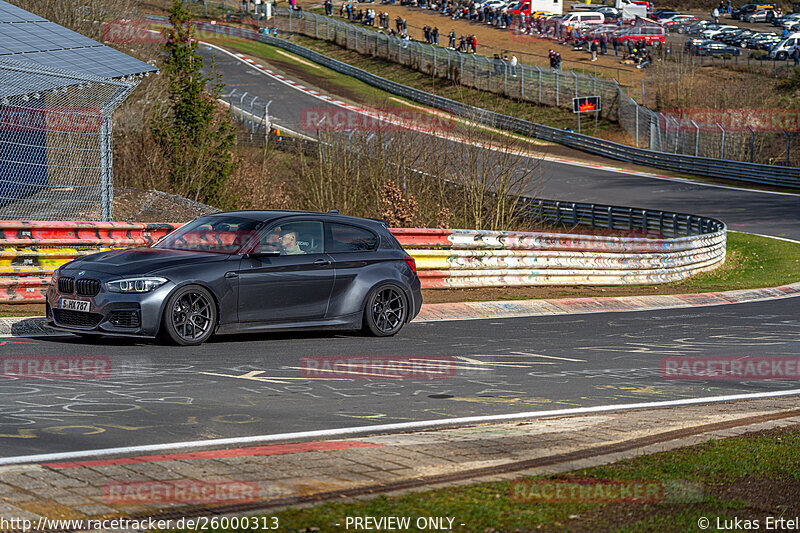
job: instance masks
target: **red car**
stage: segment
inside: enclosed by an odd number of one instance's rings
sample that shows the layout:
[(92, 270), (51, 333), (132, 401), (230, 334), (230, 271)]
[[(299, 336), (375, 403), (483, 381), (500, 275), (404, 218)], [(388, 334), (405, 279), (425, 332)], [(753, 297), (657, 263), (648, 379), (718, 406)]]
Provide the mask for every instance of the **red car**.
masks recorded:
[(617, 36), (619, 42), (623, 43), (629, 40), (636, 42), (642, 41), (648, 46), (656, 44), (660, 45), (665, 43), (665, 35), (664, 28), (660, 27), (634, 27), (629, 30), (621, 33)]
[(689, 23), (689, 21), (699, 21), (698, 17), (690, 15), (676, 15), (667, 19), (660, 21), (665, 27), (669, 28), (680, 24)]

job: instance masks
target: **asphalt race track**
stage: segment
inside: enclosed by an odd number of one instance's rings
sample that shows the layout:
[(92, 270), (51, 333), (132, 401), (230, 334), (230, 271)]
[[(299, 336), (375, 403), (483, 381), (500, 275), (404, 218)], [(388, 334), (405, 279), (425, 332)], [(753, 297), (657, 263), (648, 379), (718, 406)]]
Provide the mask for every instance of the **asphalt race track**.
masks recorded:
[[(660, 359), (678, 355), (731, 356), (796, 356), (800, 345), (800, 320), (797, 313), (799, 299), (789, 299), (709, 308), (492, 320), (413, 323), (394, 338), (380, 339), (332, 333), (282, 334), (218, 338), (198, 348), (173, 347), (115, 339), (87, 341), (74, 337), (7, 340), (0, 348), (3, 358), (35, 355), (68, 356), (78, 355), (107, 358), (111, 373), (104, 378), (88, 380), (5, 380), (0, 393), (0, 444), (4, 457), (32, 454), (393, 423), (461, 417), (798, 389), (796, 381), (706, 382), (661, 379)], [(415, 375), (412, 379), (308, 379), (303, 358), (324, 356), (351, 357), (394, 356), (398, 359), (445, 356), (451, 372)]]
[[(797, 381), (691, 381), (664, 379), (660, 369), (663, 358), (674, 356), (797, 356), (800, 351), (800, 298), (692, 309), (419, 323), (410, 324), (396, 338), (380, 339), (328, 332), (219, 337), (200, 347), (173, 347), (132, 340), (104, 339), (89, 341), (72, 336), (0, 339), (0, 361), (27, 356), (84, 356), (107, 362), (109, 373), (92, 380), (4, 379), (0, 392), (0, 449), (3, 457), (225, 438), (559, 409), (799, 390)], [(800, 238), (799, 197), (703, 186), (621, 174), (580, 166), (544, 163), (548, 179), (543, 196), (560, 199), (612, 203), (672, 210), (722, 217), (733, 229)], [(326, 356), (361, 358), (379, 356), (401, 359), (445, 358), (451, 371), (418, 374), (406, 379), (343, 377), (328, 379), (303, 373), (309, 358)], [(271, 111), (277, 122), (297, 123), (299, 110), (319, 103), (222, 55), (215, 60), (227, 83), (274, 100)]]
[[(543, 183), (530, 192), (545, 198), (569, 201), (618, 205), (703, 215), (723, 219), (728, 225), (729, 229), (796, 239), (800, 239), (800, 195), (774, 193), (732, 188), (715, 187), (686, 181), (655, 179), (583, 166), (541, 161), (540, 167)], [(233, 89), (258, 96), (265, 101), (271, 100), (270, 117), (275, 123), (300, 130), (303, 109), (323, 107), (329, 105), (304, 92), (298, 91), (229, 55), (201, 45), (201, 54), (209, 60), (213, 55), (215, 69), (222, 74), (228, 92)], [(615, 162), (609, 159), (609, 166), (615, 166)]]

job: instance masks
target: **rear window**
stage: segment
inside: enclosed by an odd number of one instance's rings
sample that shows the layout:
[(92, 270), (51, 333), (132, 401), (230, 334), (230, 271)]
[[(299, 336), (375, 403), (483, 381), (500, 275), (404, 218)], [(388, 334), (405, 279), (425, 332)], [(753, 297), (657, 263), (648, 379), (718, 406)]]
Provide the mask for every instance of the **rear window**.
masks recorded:
[(330, 238), (327, 241), (326, 251), (329, 253), (370, 251), (376, 249), (378, 242), (377, 235), (363, 228), (344, 224), (329, 223)]

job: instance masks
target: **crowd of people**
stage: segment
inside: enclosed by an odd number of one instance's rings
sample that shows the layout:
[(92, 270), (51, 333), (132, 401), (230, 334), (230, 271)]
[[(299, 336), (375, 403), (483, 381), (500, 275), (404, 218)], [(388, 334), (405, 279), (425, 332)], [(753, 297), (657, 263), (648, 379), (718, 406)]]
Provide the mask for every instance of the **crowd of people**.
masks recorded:
[[(506, 8), (499, 9), (481, 4), (473, 0), (466, 4), (447, 0), (399, 0), (399, 4), (436, 11), (455, 20), (462, 19), (495, 26), (499, 28), (511, 28), (518, 33), (552, 40), (565, 45), (571, 45), (574, 51), (582, 50), (591, 54), (591, 61), (597, 61), (600, 55), (609, 55), (609, 48), (613, 48), (614, 56), (621, 57), (620, 62), (643, 68), (652, 62), (651, 52), (644, 41), (621, 40), (606, 26), (605, 31), (595, 32), (596, 26), (578, 25), (567, 25), (550, 21), (545, 17), (530, 17), (523, 13), (513, 17)], [(363, 9), (355, 0), (340, 4), (339, 15), (352, 21), (379, 27), (381, 31), (408, 41), (408, 21), (400, 16), (395, 17), (393, 29), (388, 12), (377, 12), (372, 8)], [(452, 29), (447, 36), (447, 47), (460, 52), (477, 53), (477, 39), (475, 35), (458, 35)], [(422, 29), (424, 42), (439, 46), (441, 37), (439, 27), (426, 25)], [(562, 62), (560, 53), (551, 51), (550, 62), (552, 68), (559, 70)], [(513, 63), (516, 71), (516, 57), (511, 59), (495, 56), (495, 60), (509, 66)], [(325, 12), (330, 15), (333, 11), (333, 0), (325, 0)], [(624, 24), (619, 20), (614, 23), (615, 28), (621, 28)], [(384, 4), (394, 4), (396, 0), (380, 0)]]

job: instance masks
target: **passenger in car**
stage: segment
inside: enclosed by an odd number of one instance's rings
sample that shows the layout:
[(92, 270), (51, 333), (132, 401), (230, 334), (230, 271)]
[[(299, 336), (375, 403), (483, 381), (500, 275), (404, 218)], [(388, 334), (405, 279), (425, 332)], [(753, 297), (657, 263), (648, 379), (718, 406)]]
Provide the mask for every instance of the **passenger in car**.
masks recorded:
[(293, 230), (286, 230), (281, 233), (279, 243), (281, 250), (281, 255), (297, 255), (306, 253), (300, 247), (297, 243), (297, 233)]

